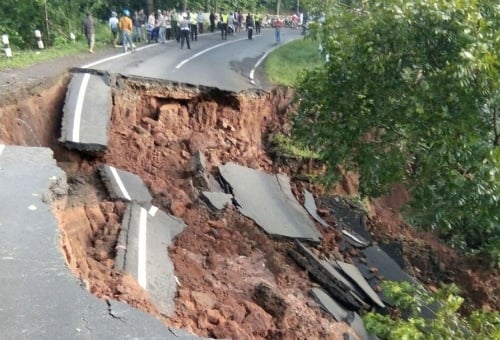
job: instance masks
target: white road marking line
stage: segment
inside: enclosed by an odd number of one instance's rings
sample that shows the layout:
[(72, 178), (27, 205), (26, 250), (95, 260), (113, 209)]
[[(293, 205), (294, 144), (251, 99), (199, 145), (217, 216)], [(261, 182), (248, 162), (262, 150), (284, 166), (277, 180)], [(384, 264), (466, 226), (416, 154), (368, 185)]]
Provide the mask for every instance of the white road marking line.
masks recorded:
[(218, 44), (201, 51), (186, 59), (180, 63), (175, 67), (175, 69), (179, 69), (180, 68), (185, 64), (194, 59), (205, 53), (209, 52), (209, 51), (222, 46), (236, 42), (243, 40), (245, 40), (248, 38), (242, 38), (234, 40), (233, 40)]
[(4, 144), (0, 144), (0, 157), (1, 155), (4, 150), (6, 146)]
[(75, 111), (72, 134), (72, 142), (80, 142), (80, 128), (81, 118), (86, 89), (87, 89), (89, 78), (90, 80), (90, 74), (86, 73), (83, 77), (78, 94)]
[(138, 281), (139, 285), (145, 289), (147, 289), (146, 262), (146, 258), (147, 252), (146, 246), (147, 236), (147, 211), (141, 207), (139, 224), (138, 247)]
[(110, 170), (122, 194), (126, 199), (131, 200), (131, 198), (123, 183), (116, 170), (114, 167), (110, 166)]
[(154, 217), (158, 210), (159, 210), (158, 207), (154, 206), (151, 206), (148, 212), (150, 215)]
[[(112, 56), (105, 58), (89, 64), (80, 67), (83, 68), (89, 68), (105, 62), (107, 62), (115, 59), (120, 58), (129, 54), (131, 54), (131, 52), (126, 52), (128, 53), (122, 53)], [(158, 43), (155, 44), (147, 45), (136, 49), (136, 51), (140, 51), (149, 48), (159, 45)]]

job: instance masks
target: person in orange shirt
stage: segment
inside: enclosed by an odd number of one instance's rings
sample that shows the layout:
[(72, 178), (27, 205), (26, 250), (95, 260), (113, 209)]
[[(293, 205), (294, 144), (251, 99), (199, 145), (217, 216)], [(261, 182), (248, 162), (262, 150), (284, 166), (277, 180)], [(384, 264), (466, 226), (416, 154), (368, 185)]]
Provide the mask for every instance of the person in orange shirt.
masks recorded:
[(128, 52), (127, 51), (127, 46), (130, 46), (131, 52), (135, 51), (135, 46), (133, 43), (132, 38), (132, 34), (133, 26), (132, 21), (130, 18), (130, 12), (126, 9), (124, 10), (123, 11), (123, 16), (120, 18), (119, 25), (122, 35), (122, 41), (124, 53)]

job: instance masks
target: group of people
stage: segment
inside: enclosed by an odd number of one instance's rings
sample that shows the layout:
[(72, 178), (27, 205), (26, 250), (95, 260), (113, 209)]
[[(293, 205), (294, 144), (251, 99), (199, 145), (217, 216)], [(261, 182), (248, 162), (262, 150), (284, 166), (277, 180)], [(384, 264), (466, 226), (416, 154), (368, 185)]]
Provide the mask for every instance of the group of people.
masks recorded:
[[(157, 10), (157, 14), (151, 13), (147, 16), (143, 10), (135, 11), (132, 17), (128, 9), (124, 9), (119, 18), (117, 12), (113, 11), (108, 23), (112, 37), (112, 44), (116, 47), (120, 41), (126, 53), (128, 49), (135, 51), (135, 42), (155, 40), (160, 43), (164, 43), (173, 37), (179, 42), (181, 50), (185, 45), (190, 49), (190, 41), (197, 41), (198, 33), (204, 33), (204, 16), (202, 12), (192, 13), (188, 10), (182, 13), (178, 12), (174, 9), (170, 11)], [(261, 15), (248, 13), (245, 18), (240, 11), (229, 12), (227, 15), (224, 11), (218, 17), (212, 10), (209, 15), (209, 32), (214, 32), (216, 28), (220, 28), (222, 40), (227, 40), (228, 33), (235, 34), (243, 30), (244, 22), (248, 35), (248, 39), (252, 40), (254, 32), (260, 34), (263, 21)], [(95, 23), (90, 13), (87, 13), (83, 23), (83, 30), (88, 43), (90, 53), (94, 53), (95, 35)], [(281, 28), (285, 23), (278, 17), (271, 21), (271, 25), (275, 30), (276, 44), (281, 41)]]

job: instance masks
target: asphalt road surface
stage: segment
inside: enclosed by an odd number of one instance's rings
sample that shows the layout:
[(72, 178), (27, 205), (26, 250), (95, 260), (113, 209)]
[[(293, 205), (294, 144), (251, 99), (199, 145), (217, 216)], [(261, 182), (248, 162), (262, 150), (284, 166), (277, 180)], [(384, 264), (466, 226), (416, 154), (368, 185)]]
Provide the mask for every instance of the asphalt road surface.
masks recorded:
[[(136, 52), (120, 53), (121, 49), (117, 50), (117, 55), (107, 58), (103, 61), (86, 65), (85, 67), (121, 74), (164, 79), (199, 85), (214, 86), (222, 89), (237, 91), (255, 87), (261, 87), (264, 82), (261, 71), (263, 58), (271, 51), (279, 46), (275, 41), (275, 34), (274, 29), (263, 29), (260, 35), (254, 35), (253, 40), (248, 39), (245, 31), (233, 35), (229, 34), (227, 39), (222, 41), (220, 31), (199, 35), (197, 41), (191, 42), (191, 49), (180, 49), (180, 44), (173, 39), (164, 44), (153, 44), (138, 48)], [(302, 38), (301, 31), (286, 28), (281, 30), (281, 45), (292, 40)], [(255, 74), (253, 83), (250, 74)]]

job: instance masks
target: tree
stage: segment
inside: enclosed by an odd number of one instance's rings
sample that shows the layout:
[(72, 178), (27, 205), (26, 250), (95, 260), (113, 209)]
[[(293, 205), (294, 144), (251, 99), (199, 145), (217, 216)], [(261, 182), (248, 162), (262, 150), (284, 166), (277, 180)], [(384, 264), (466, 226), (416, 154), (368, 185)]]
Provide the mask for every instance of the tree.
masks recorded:
[(299, 82), (296, 93), (300, 104), (294, 120), (293, 136), (319, 153), (329, 168), (325, 181), (331, 183), (339, 178), (342, 170), (354, 170), (360, 174), (360, 191), (363, 195), (380, 196), (395, 182), (405, 182), (412, 196), (407, 215), (409, 222), (418, 227), (438, 230), (455, 244), (474, 248), (487, 247), (500, 253), (500, 121), (499, 56), (500, 9), (497, 1), (429, 0), (375, 0), (364, 3), (363, 9), (348, 6), (343, 2), (328, 2), (323, 6), (316, 4), (326, 15), (326, 21), (314, 31), (314, 36), (320, 39), (324, 52), (330, 57), (323, 67), (306, 73)]
[[(363, 316), (367, 329), (381, 339), (468, 339), (497, 339), (500, 335), (500, 312), (496, 311), (476, 310), (470, 316), (464, 317), (457, 312), (464, 300), (459, 296), (457, 287), (453, 285), (443, 286), (434, 292), (430, 292), (421, 287), (413, 285), (407, 282), (401, 282), (383, 281), (384, 294), (393, 300), (395, 309), (391, 315), (383, 315), (372, 311)], [(423, 318), (421, 310), (427, 306), (435, 306), (434, 318)], [(404, 318), (395, 316), (405, 314)]]

